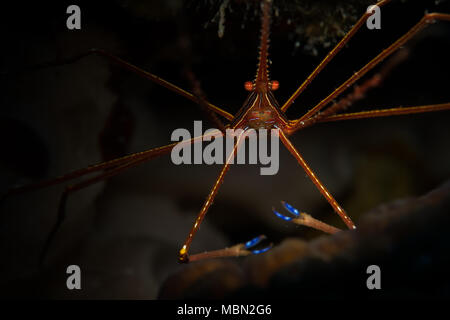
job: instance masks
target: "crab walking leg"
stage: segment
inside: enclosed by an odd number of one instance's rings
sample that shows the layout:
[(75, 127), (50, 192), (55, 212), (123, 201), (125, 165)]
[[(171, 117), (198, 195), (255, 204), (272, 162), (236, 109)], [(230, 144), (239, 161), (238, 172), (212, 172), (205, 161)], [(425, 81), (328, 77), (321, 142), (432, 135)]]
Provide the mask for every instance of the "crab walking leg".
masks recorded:
[(60, 199), (56, 221), (52, 227), (45, 241), (43, 248), (39, 257), (39, 264), (42, 266), (55, 237), (64, 221), (66, 216), (66, 205), (69, 195), (76, 191), (86, 188), (94, 184), (112, 177), (127, 169), (137, 166), (147, 161), (147, 159), (137, 159), (112, 169), (106, 171), (94, 177), (66, 187), (63, 192)]
[[(66, 186), (62, 194), (60, 199), (56, 221), (51, 230), (47, 238), (40, 256), (39, 262), (42, 265), (50, 247), (57, 233), (65, 219), (66, 215), (66, 205), (69, 195), (76, 191), (86, 188), (94, 184), (112, 177), (126, 170), (137, 166), (150, 160), (150, 157), (138, 158), (130, 160), (123, 164), (108, 170), (91, 178), (84, 180), (72, 185)], [(188, 140), (177, 143), (181, 146), (188, 145), (201, 141), (204, 137), (208, 135), (201, 136)], [(168, 148), (170, 145), (161, 148)], [(218, 134), (219, 130), (214, 133)], [(162, 155), (160, 152), (158, 155)], [(173, 148), (172, 146), (169, 151)]]
[(244, 244), (238, 244), (231, 247), (207, 252), (200, 253), (189, 256), (189, 262), (191, 262), (208, 259), (228, 257), (234, 257), (250, 255), (251, 251), (245, 250)]
[[(359, 29), (363, 26), (366, 21), (373, 13), (371, 12), (365, 12), (362, 16), (346, 35), (342, 39), (327, 55), (311, 74), (307, 78), (294, 93), (285, 103), (280, 109), (285, 113), (295, 100), (306, 88), (316, 77), (325, 67), (337, 54), (349, 41)], [(390, 2), (392, 0), (384, 0), (377, 3), (376, 2), (376, 6), (381, 7)]]
[[(194, 102), (198, 103), (198, 97), (191, 93), (151, 73), (141, 69), (111, 54), (103, 50), (96, 49), (92, 49), (91, 52), (107, 58), (111, 60), (122, 67), (136, 73), (141, 76), (174, 92)], [(234, 117), (229, 113), (207, 101), (203, 103), (211, 110), (227, 119), (227, 120), (232, 121)]]
[(193, 93), (198, 99), (198, 104), (205, 113), (210, 121), (223, 133), (225, 133), (226, 129), (224, 125), (217, 115), (209, 106), (207, 101), (206, 96), (201, 87), (200, 82), (195, 76), (191, 70), (189, 70), (185, 73), (188, 79), (191, 84)]
[(378, 110), (374, 110), (358, 112), (333, 115), (324, 118), (317, 121), (318, 123), (325, 122), (330, 122), (346, 120), (363, 119), (368, 119), (372, 118), (393, 116), (402, 115), (416, 114), (421, 113), (443, 111), (450, 110), (450, 103), (445, 103), (441, 104), (427, 105), (422, 106), (408, 107), (402, 107), (386, 109)]
[(293, 156), (295, 157), (298, 162), (302, 167), (310, 179), (314, 184), (320, 192), (330, 204), (338, 215), (339, 215), (349, 229), (356, 229), (356, 227), (350, 218), (346, 213), (342, 207), (336, 201), (331, 194), (320, 181), (301, 155), (282, 131), (280, 129), (279, 135), (282, 142)]
[(226, 248), (212, 251), (195, 254), (189, 256), (189, 261), (192, 262), (207, 259), (217, 258), (245, 256), (253, 254), (254, 255), (263, 253), (271, 249), (274, 243), (271, 243), (266, 247), (259, 249), (255, 249), (255, 246), (259, 244), (262, 240), (266, 239), (266, 235), (261, 235), (253, 239), (244, 243), (240, 243), (231, 247)]
[[(153, 82), (170, 90), (175, 93), (184, 97), (196, 103), (199, 103), (199, 99), (193, 94), (161, 78), (134, 65), (102, 49), (93, 48), (88, 51), (67, 59), (43, 63), (21, 70), (17, 73), (22, 73), (51, 67), (64, 65), (76, 62), (88, 56), (95, 55), (105, 58), (113, 62), (119, 66)], [(233, 115), (205, 100), (204, 104), (207, 108), (216, 113), (231, 121), (233, 120)], [(8, 73), (0, 74), (0, 76), (4, 75), (8, 75)]]
[(378, 86), (382, 79), (380, 75), (378, 74), (367, 80), (360, 86), (355, 86), (353, 92), (342, 98), (336, 103), (322, 111), (320, 114), (317, 114), (307, 119), (300, 121), (292, 122), (291, 126), (289, 130), (290, 134), (302, 129), (312, 126), (317, 123), (322, 119), (326, 119), (340, 111), (347, 109), (350, 105), (356, 101), (363, 99), (367, 91), (372, 88)]
[(141, 152), (132, 154), (108, 161), (89, 166), (85, 168), (79, 169), (57, 177), (47, 180), (41, 181), (27, 185), (16, 187), (9, 190), (6, 196), (29, 191), (54, 185), (62, 183), (66, 181), (78, 178), (98, 171), (111, 169), (130, 162), (141, 159), (145, 159), (149, 160), (155, 157), (169, 153), (178, 143), (174, 143), (164, 146), (155, 148)]
[(299, 122), (309, 118), (321, 111), (327, 104), (337, 97), (350, 86), (372, 69), (393, 53), (421, 30), (436, 21), (450, 21), (450, 14), (430, 13), (429, 14), (425, 14), (423, 18), (407, 32), (396, 41), (384, 50), (352, 76), (349, 78), (342, 84), (325, 98), (296, 121)]
[(275, 215), (281, 219), (285, 221), (289, 221), (296, 224), (301, 225), (307, 226), (312, 228), (326, 233), (333, 234), (341, 230), (333, 226), (327, 224), (319, 220), (314, 218), (305, 212), (301, 212), (290, 205), (283, 201), (281, 202), (287, 211), (294, 215), (294, 217), (285, 215), (280, 213), (274, 208), (271, 209)]
[(352, 92), (343, 97), (338, 101), (325, 109), (321, 112), (307, 119), (291, 124), (290, 132), (291, 134), (297, 130), (306, 128), (320, 122), (321, 119), (324, 119), (336, 114), (341, 111), (345, 110), (357, 101), (365, 98), (368, 91), (379, 86), (382, 81), (383, 81), (393, 68), (405, 60), (409, 55), (409, 50), (404, 49), (397, 52), (384, 66), (380, 71), (359, 85), (355, 85)]
[(242, 141), (245, 135), (244, 132), (238, 136), (237, 141), (232, 151), (228, 157), (222, 169), (211, 190), (199, 213), (191, 230), (185, 241), (183, 246), (179, 252), (179, 262), (189, 262), (189, 254), (188, 254), (191, 243), (203, 220), (207, 212), (218, 192), (219, 188), (223, 182), (226, 174), (233, 159), (236, 155), (238, 151)]
[(89, 166), (85, 168), (76, 170), (55, 178), (39, 182), (10, 189), (1, 199), (2, 201), (11, 195), (25, 192), (58, 184), (62, 183), (66, 181), (78, 178), (83, 176), (89, 174), (103, 170), (111, 169), (139, 160), (143, 160), (148, 161), (156, 157), (170, 153), (175, 146), (179, 144), (182, 145), (186, 145), (202, 141), (206, 137), (221, 134), (220, 129), (201, 136), (195, 137), (189, 140), (174, 143), (164, 146), (155, 148), (141, 152), (136, 153), (112, 160)]

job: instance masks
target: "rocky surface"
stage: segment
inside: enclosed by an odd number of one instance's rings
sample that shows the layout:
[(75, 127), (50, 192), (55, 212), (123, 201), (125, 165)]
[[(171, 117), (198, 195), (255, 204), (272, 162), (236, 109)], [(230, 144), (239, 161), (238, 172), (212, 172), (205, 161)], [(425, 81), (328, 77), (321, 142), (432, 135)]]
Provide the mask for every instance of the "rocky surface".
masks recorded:
[[(446, 275), (450, 264), (448, 227), (450, 222), (450, 182), (420, 197), (400, 200), (379, 206), (363, 216), (356, 231), (342, 231), (334, 235), (323, 236), (307, 242), (296, 238), (286, 239), (267, 253), (249, 257), (243, 260), (221, 259), (192, 263), (169, 277), (161, 289), (159, 297), (165, 299), (194, 298), (244, 298), (257, 297), (290, 298), (417, 298), (450, 297), (450, 282)], [(366, 272), (368, 265), (378, 265), (381, 270), (381, 290), (367, 290), (366, 281), (369, 276)]]

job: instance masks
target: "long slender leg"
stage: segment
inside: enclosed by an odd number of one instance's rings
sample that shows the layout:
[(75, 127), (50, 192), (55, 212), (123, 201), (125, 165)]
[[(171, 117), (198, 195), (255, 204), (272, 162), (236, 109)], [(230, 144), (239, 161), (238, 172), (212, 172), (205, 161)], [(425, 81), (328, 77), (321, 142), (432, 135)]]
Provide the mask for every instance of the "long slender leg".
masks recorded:
[(232, 151), (228, 157), (225, 163), (208, 196), (202, 207), (188, 236), (187, 237), (183, 246), (179, 252), (179, 262), (189, 262), (189, 250), (191, 243), (203, 220), (208, 210), (215, 198), (228, 170), (232, 160), (236, 155), (238, 151), (242, 141), (244, 137), (244, 132), (238, 136), (237, 141)]
[(279, 135), (281, 140), (291, 154), (295, 157), (298, 162), (302, 167), (310, 179), (314, 184), (319, 191), (325, 198), (330, 204), (334, 210), (342, 219), (349, 229), (354, 229), (356, 228), (354, 224), (350, 218), (343, 209), (337, 202), (330, 193), (320, 181), (301, 155), (282, 131), (280, 129)]
[(435, 22), (437, 20), (450, 21), (450, 14), (429, 13), (425, 15), (420, 21), (401, 37), (369, 62), (340, 86), (324, 99), (297, 120), (299, 122), (309, 118), (320, 111), (324, 107), (331, 101), (338, 96), (345, 90), (386, 58), (396, 51), (397, 49), (403, 45), (418, 32), (428, 25)]
[(178, 144), (189, 144), (199, 142), (205, 137), (219, 133), (220, 131), (212, 132), (206, 135), (196, 137), (186, 141), (172, 143), (168, 145), (129, 155), (105, 162), (89, 166), (89, 167), (73, 171), (64, 175), (52, 179), (10, 189), (2, 199), (10, 195), (24, 192), (57, 184), (102, 170), (110, 169), (133, 161), (142, 159), (147, 161), (156, 157), (167, 154)]
[(409, 50), (404, 49), (399, 51), (393, 56), (389, 60), (380, 71), (375, 74), (370, 78), (365, 80), (362, 84), (353, 86), (353, 91), (322, 111), (307, 119), (293, 124), (290, 130), (291, 134), (296, 131), (313, 125), (322, 119), (327, 118), (338, 113), (339, 112), (345, 110), (357, 101), (364, 98), (368, 91), (379, 86), (380, 84), (393, 68), (406, 59), (409, 55)]
[(157, 156), (165, 154), (171, 151), (176, 144), (177, 143), (175, 143), (168, 145), (129, 155), (119, 158), (97, 164), (89, 166), (85, 168), (76, 170), (49, 180), (41, 181), (36, 183), (18, 187), (9, 190), (8, 195), (16, 194), (57, 184), (73, 179), (80, 177), (87, 174), (93, 173), (98, 171), (110, 169), (131, 161), (139, 159), (147, 159), (149, 160)]
[[(137, 166), (148, 161), (150, 159), (147, 157), (130, 160), (127, 162), (91, 178), (72, 185), (67, 186), (61, 196), (59, 205), (58, 209), (57, 218), (55, 224), (52, 228), (47, 238), (42, 252), (40, 256), (40, 264), (42, 265), (55, 236), (64, 220), (66, 215), (66, 206), (67, 200), (69, 195), (74, 192), (87, 187), (96, 183), (112, 177), (127, 169)], [(178, 143), (182, 146), (185, 145), (189, 145), (197, 142), (206, 135), (180, 142)], [(163, 155), (161, 153), (157, 155)], [(168, 150), (170, 151), (173, 147)]]
[(386, 109), (378, 110), (373, 110), (360, 112), (340, 114), (336, 115), (332, 115), (328, 117), (323, 118), (317, 121), (318, 123), (325, 122), (331, 122), (344, 120), (363, 119), (392, 116), (401, 115), (416, 114), (421, 113), (441, 111), (450, 110), (450, 103), (444, 103), (442, 104), (426, 105), (422, 106), (408, 107), (402, 107)]
[[(292, 104), (295, 100), (305, 89), (314, 79), (322, 70), (336, 55), (348, 42), (361, 27), (372, 14), (373, 13), (367, 12), (362, 15), (362, 16), (338, 44), (333, 48), (316, 68), (306, 79), (294, 93), (285, 103), (280, 109), (285, 112)], [(390, 2), (392, 0), (385, 0), (384, 1), (380, 1), (376, 4), (379, 8)]]
[(271, 243), (267, 246), (259, 249), (255, 249), (255, 246), (259, 244), (262, 241), (266, 239), (266, 235), (262, 235), (244, 243), (240, 243), (231, 247), (212, 251), (195, 254), (189, 256), (189, 261), (192, 262), (201, 260), (214, 258), (233, 257), (246, 256), (252, 254), (259, 254), (268, 251), (274, 245)]
[(317, 123), (322, 119), (325, 119), (333, 115), (334, 115), (340, 111), (344, 110), (356, 101), (362, 99), (367, 91), (372, 88), (378, 86), (382, 79), (381, 74), (376, 74), (371, 78), (367, 80), (360, 86), (355, 86), (353, 92), (349, 94), (345, 97), (339, 100), (338, 102), (327, 108), (323, 111), (307, 119), (300, 121), (293, 122), (289, 130), (290, 134), (302, 129), (312, 126)]
[(246, 250), (243, 243), (240, 243), (224, 249), (222, 249), (194, 254), (189, 256), (189, 262), (191, 262), (208, 259), (227, 257), (232, 257), (245, 256), (250, 254), (252, 253), (247, 250)]
[[(177, 86), (157, 76), (119, 58), (101, 49), (93, 48), (86, 52), (70, 58), (62, 60), (44, 63), (22, 70), (20, 72), (26, 72), (32, 70), (37, 70), (54, 66), (58, 66), (72, 63), (91, 55), (98, 55), (108, 59), (125, 69), (129, 70), (137, 74), (182, 96), (196, 103), (199, 103), (198, 98), (193, 94), (180, 88)], [(233, 115), (205, 100), (205, 105), (211, 110), (230, 121), (233, 120)], [(8, 75), (7, 73), (2, 75)]]
[(58, 209), (57, 217), (56, 221), (51, 230), (45, 242), (44, 246), (40, 255), (39, 260), (40, 265), (42, 265), (50, 247), (60, 227), (64, 221), (66, 216), (66, 206), (67, 200), (69, 195), (74, 192), (92, 185), (103, 180), (110, 178), (116, 175), (125, 170), (136, 166), (145, 162), (148, 159), (136, 159), (124, 164), (119, 166), (115, 168), (102, 173), (94, 177), (78, 183), (71, 185), (67, 186), (61, 196)]
[(225, 134), (226, 129), (224, 125), (215, 113), (208, 107), (208, 103), (206, 99), (206, 96), (201, 88), (200, 82), (196, 78), (194, 74), (191, 70), (187, 70), (186, 74), (190, 82), (191, 82), (192, 90), (195, 95), (198, 99), (198, 104), (203, 110), (206, 114), (211, 122), (220, 130)]

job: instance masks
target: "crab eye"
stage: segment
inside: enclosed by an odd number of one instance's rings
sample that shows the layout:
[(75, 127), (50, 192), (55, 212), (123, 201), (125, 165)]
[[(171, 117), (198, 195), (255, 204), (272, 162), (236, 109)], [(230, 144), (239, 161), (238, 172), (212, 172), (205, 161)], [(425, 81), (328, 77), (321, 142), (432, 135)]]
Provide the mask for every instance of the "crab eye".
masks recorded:
[(250, 81), (248, 81), (244, 83), (245, 90), (249, 91), (253, 91), (254, 87), (253, 88), (253, 83)]
[(275, 80), (274, 80), (270, 82), (270, 90), (274, 91), (278, 89), (279, 87), (279, 82)]

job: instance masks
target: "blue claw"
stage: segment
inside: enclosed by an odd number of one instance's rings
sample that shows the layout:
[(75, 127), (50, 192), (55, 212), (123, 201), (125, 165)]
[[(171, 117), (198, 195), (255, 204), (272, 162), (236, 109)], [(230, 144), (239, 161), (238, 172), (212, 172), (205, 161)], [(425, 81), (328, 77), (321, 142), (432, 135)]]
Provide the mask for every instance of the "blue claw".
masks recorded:
[[(265, 235), (261, 235), (245, 243), (245, 248), (248, 249), (249, 249), (257, 245), (267, 237)], [(266, 247), (259, 249), (251, 250), (251, 253), (256, 254), (264, 253), (265, 252), (272, 248), (273, 244), (271, 243)]]
[(262, 253), (266, 252), (267, 251), (272, 248), (273, 244), (270, 244), (270, 245), (264, 248), (257, 250), (250, 251), (252, 252), (252, 253), (256, 255)]
[[(289, 204), (283, 201), (281, 201), (281, 202), (285, 209), (296, 217), (298, 217), (300, 216), (300, 212), (295, 208)], [(287, 216), (280, 213), (273, 208), (272, 209), (273, 213), (278, 217), (286, 221), (290, 221), (294, 218), (293, 217)]]
[(286, 216), (278, 212), (273, 208), (272, 209), (274, 214), (280, 218), (286, 221), (290, 221), (294, 218), (287, 216)]
[(298, 217), (300, 214), (298, 210), (289, 204), (283, 201), (282, 202), (283, 206), (290, 212), (293, 214)]
[(264, 235), (260, 235), (262, 236), (259, 236), (251, 240), (246, 242), (245, 245), (246, 249), (248, 249), (255, 246), (256, 245), (266, 238), (266, 236)]

